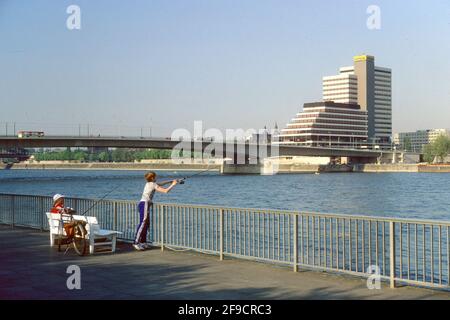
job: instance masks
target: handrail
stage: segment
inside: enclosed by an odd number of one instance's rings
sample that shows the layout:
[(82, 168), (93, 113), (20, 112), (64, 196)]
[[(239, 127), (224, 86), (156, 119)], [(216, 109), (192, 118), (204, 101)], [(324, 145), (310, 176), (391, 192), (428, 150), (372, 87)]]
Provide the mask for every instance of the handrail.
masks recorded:
[[(389, 280), (392, 288), (396, 282), (450, 290), (450, 221), (415, 219), (324, 213), (289, 210), (232, 207), (208, 205), (169, 203), (154, 203), (150, 218), (151, 222), (149, 240), (160, 246), (162, 251), (166, 247), (180, 248), (218, 255), (222, 261), (227, 256), (292, 266), (295, 272), (300, 268), (344, 273), (367, 277), (368, 267), (377, 266), (380, 279)], [(44, 195), (0, 194), (0, 223), (14, 226), (24, 226), (45, 230), (45, 208), (52, 205), (52, 198)], [(133, 241), (138, 219), (136, 201), (104, 199), (92, 210), (91, 215), (95, 215), (102, 226), (122, 232), (122, 240)], [(80, 211), (101, 199), (74, 198), (67, 197), (68, 204)]]
[[(166, 202), (154, 202), (155, 205), (186, 207), (193, 208), (202, 208), (222, 210), (230, 210), (251, 211), (255, 213), (271, 213), (293, 215), (291, 214), (304, 215), (314, 215), (329, 218), (338, 218), (361, 219), (369, 221), (388, 222), (409, 223), (433, 225), (450, 226), (450, 221), (427, 219), (408, 218), (392, 217), (372, 216), (356, 214), (346, 214), (336, 213), (320, 212), (297, 210), (261, 208), (243, 207), (232, 207), (220, 205), (198, 204), (172, 203)], [(67, 197), (68, 199), (90, 201), (100, 201), (107, 203), (136, 204), (136, 200), (110, 199), (90, 198)], [(9, 196), (23, 196), (27, 197), (50, 198), (50, 196), (40, 195), (20, 194), (0, 193), (0, 195)]]

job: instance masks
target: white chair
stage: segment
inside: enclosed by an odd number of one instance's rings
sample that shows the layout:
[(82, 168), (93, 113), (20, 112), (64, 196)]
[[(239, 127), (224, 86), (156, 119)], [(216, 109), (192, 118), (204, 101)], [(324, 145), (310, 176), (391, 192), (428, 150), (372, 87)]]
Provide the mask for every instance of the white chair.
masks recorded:
[[(55, 240), (57, 240), (66, 236), (65, 230), (61, 224), (61, 215), (58, 213), (51, 213), (47, 212), (46, 214), (48, 219), (49, 227), (50, 242), (50, 246), (54, 246), (55, 244)], [(69, 221), (67, 216), (63, 216), (63, 221)]]
[[(116, 252), (116, 245), (117, 237), (121, 232), (110, 230), (101, 229), (99, 225), (96, 217), (90, 216), (73, 215), (73, 219), (77, 220), (81, 220), (86, 222), (86, 229), (87, 233), (86, 237), (89, 242), (89, 250), (90, 254), (93, 254), (96, 246), (106, 246), (111, 245), (111, 252)], [(60, 237), (64, 237), (65, 233), (64, 229), (60, 224), (60, 220), (61, 218), (60, 214), (50, 213), (46, 213), (49, 221), (50, 233), (50, 246), (54, 245), (54, 241)], [(103, 239), (104, 237), (110, 241), (100, 242), (96, 242), (95, 239)]]
[[(89, 241), (89, 246), (90, 254), (93, 254), (96, 246), (106, 246), (111, 245), (111, 252), (116, 252), (116, 246), (117, 236), (122, 233), (118, 231), (111, 230), (101, 229), (96, 217), (91, 216), (87, 216), (73, 215), (73, 219), (79, 220), (86, 221), (87, 238)], [(95, 242), (96, 239), (102, 239), (106, 238), (110, 241), (100, 242)]]

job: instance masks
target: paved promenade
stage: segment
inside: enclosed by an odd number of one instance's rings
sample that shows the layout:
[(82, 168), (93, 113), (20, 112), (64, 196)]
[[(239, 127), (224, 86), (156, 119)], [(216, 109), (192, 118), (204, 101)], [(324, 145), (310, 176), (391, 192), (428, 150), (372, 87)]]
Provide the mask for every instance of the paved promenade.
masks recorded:
[[(446, 292), (408, 287), (390, 289), (384, 283), (381, 290), (368, 290), (364, 279), (345, 276), (306, 271), (294, 273), (291, 269), (247, 261), (228, 259), (221, 262), (218, 257), (188, 252), (174, 252), (167, 250), (163, 253), (158, 249), (141, 252), (132, 251), (129, 244), (120, 244), (116, 254), (98, 253), (92, 256), (77, 257), (72, 250), (66, 255), (48, 246), (48, 234), (34, 230), (18, 228), (14, 229), (0, 225), (0, 299), (238, 299), (450, 299), (450, 292)], [(67, 277), (66, 268), (73, 263), (81, 267), (81, 290), (68, 290), (66, 286)]]

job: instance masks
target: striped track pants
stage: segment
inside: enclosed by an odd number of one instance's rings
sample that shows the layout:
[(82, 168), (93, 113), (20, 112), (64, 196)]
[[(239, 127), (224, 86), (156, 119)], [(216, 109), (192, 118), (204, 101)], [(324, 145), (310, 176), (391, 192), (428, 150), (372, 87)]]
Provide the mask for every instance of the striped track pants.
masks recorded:
[(150, 202), (144, 201), (140, 201), (138, 205), (138, 209), (140, 217), (140, 222), (138, 226), (135, 238), (135, 244), (144, 243), (146, 242), (148, 229), (149, 229), (150, 221), (150, 210), (153, 210), (153, 204)]

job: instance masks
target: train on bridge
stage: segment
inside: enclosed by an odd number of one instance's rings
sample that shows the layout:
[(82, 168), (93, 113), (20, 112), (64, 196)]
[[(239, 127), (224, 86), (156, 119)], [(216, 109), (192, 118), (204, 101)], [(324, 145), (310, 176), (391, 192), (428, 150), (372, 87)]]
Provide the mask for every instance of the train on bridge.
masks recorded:
[(20, 138), (27, 138), (40, 137), (44, 137), (44, 132), (42, 131), (20, 131), (17, 133), (17, 137)]

